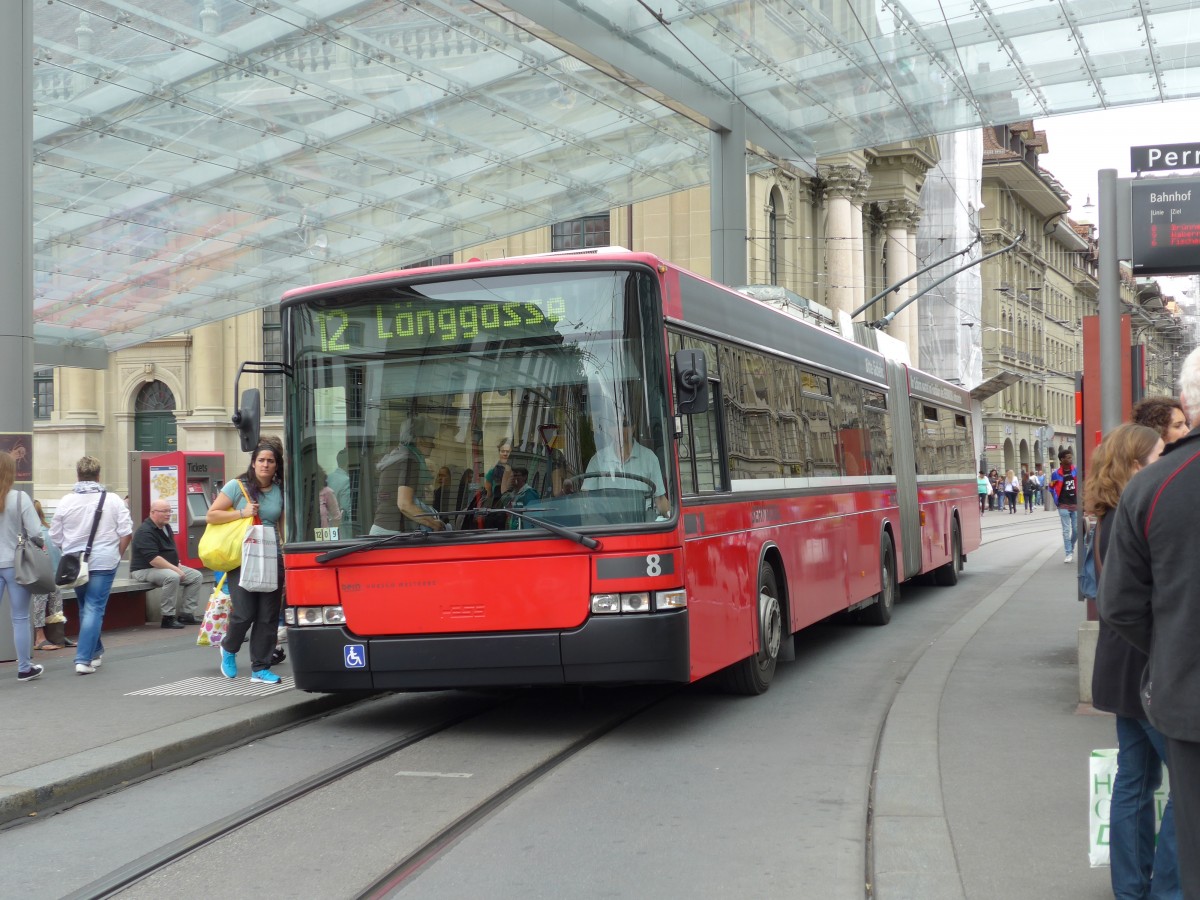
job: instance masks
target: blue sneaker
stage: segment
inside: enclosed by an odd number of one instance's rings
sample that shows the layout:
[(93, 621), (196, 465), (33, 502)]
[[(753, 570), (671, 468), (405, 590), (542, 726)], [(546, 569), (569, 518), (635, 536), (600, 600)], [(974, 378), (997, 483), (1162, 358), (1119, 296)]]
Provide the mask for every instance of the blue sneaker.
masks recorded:
[(272, 672), (268, 669), (263, 669), (252, 673), (250, 680), (252, 682), (270, 684), (279, 684), (282, 680), (280, 676)]
[(237, 661), (236, 654), (227, 651), (222, 648), (221, 651), (222, 656), (220, 668), (221, 674), (230, 679), (236, 678), (237, 674)]

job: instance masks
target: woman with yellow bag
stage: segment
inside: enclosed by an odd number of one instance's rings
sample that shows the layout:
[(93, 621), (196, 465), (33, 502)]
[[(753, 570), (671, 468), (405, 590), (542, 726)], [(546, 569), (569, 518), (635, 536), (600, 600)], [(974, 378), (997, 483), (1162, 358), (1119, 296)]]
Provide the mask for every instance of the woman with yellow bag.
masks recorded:
[[(241, 586), (241, 568), (240, 564), (227, 570), (227, 582), (233, 607), (222, 643), (220, 672), (230, 679), (237, 676), (237, 654), (250, 632), (251, 682), (278, 684), (282, 678), (270, 670), (272, 654), (275, 648), (281, 598), (282, 574), (278, 580), (278, 587), (271, 591), (248, 591)], [(247, 518), (275, 528), (277, 537), (276, 546), (280, 544), (279, 530), (284, 508), (283, 487), (284, 465), (281, 441), (265, 436), (254, 450), (246, 473), (225, 485), (208, 511), (205, 521), (211, 526), (228, 525)], [(282, 558), (276, 553), (277, 565)]]

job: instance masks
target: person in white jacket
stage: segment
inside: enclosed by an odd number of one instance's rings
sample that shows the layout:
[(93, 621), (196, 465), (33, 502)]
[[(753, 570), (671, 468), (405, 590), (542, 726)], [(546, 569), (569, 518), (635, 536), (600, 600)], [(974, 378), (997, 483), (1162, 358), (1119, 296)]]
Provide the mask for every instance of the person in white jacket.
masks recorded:
[(98, 508), (101, 512), (88, 558), (89, 579), (85, 584), (75, 588), (80, 618), (80, 630), (76, 646), (75, 669), (78, 675), (92, 674), (100, 667), (104, 651), (101, 633), (104, 614), (118, 565), (132, 538), (133, 528), (131, 516), (121, 497), (107, 491), (99, 481), (101, 470), (100, 461), (85, 455), (76, 464), (77, 482), (72, 492), (60, 500), (50, 526), (50, 538), (64, 553), (83, 553), (87, 548)]

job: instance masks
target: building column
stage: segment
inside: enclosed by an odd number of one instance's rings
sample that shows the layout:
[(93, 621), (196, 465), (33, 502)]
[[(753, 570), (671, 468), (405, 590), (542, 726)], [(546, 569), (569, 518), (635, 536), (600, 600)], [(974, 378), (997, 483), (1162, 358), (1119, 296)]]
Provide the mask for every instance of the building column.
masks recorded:
[(824, 183), (826, 214), (825, 240), (826, 304), (835, 311), (853, 312), (863, 301), (862, 217), (861, 206), (855, 206), (855, 198), (861, 205), (860, 186), (867, 177), (863, 169), (848, 165), (821, 167), (821, 177)]
[(177, 427), (180, 433), (179, 449), (195, 451), (211, 451), (224, 449), (231, 426), (231, 414), (226, 393), (228, 382), (225, 347), (232, 334), (224, 320), (191, 329), (191, 344), (187, 358), (188, 367), (187, 386), (189, 397), (179, 399), (177, 415)]
[[(883, 214), (886, 231), (886, 278), (889, 286), (897, 284), (910, 276), (914, 270), (914, 262), (909, 246), (909, 220), (915, 204), (902, 200), (889, 200), (879, 204)], [(888, 328), (889, 335), (905, 343), (908, 349), (910, 361), (915, 365), (917, 358), (916, 308), (914, 303), (900, 311), (892, 321)], [(899, 308), (914, 294), (914, 282), (909, 282), (888, 295), (886, 305), (888, 310)]]

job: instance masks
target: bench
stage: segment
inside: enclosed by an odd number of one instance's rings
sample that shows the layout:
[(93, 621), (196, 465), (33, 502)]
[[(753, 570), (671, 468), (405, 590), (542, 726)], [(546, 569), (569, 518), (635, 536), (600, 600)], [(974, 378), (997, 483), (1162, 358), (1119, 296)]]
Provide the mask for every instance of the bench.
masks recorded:
[[(137, 627), (161, 621), (161, 589), (129, 578), (117, 577), (113, 582), (104, 618), (104, 629)], [(67, 619), (65, 630), (68, 635), (78, 635), (80, 618), (74, 589), (61, 589), (60, 594), (63, 601), (63, 611)]]

